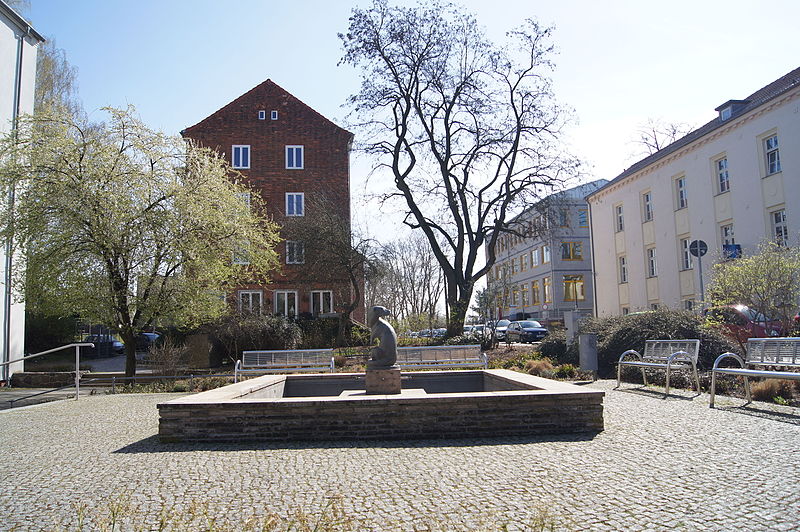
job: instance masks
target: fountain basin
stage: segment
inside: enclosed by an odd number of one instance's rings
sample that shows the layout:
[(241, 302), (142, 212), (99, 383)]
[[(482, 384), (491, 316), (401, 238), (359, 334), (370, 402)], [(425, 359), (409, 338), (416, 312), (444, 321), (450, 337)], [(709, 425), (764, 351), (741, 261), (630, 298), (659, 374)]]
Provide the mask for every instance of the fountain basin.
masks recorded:
[(159, 404), (159, 435), (162, 441), (270, 441), (459, 438), (594, 432), (603, 431), (603, 392), (507, 370), (403, 372), (401, 393), (392, 395), (367, 395), (364, 390), (364, 374), (327, 374), (267, 375)]

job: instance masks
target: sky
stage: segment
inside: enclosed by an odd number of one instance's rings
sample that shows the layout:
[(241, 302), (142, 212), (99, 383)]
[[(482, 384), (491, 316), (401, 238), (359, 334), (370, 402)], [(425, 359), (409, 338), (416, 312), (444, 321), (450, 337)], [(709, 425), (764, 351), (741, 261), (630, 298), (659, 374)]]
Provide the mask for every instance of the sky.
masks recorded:
[[(558, 102), (574, 109), (575, 123), (570, 127), (563, 146), (585, 162), (584, 180), (613, 178), (638, 159), (633, 140), (638, 125), (655, 118), (699, 126), (716, 116), (715, 107), (730, 99), (741, 99), (800, 65), (800, 41), (797, 37), (800, 3), (796, 0), (774, 0), (768, 3), (734, 0), (672, 0), (668, 1), (584, 0), (543, 1), (533, 0), (467, 0), (463, 2), (496, 41), (528, 17), (555, 27), (554, 40), (557, 50), (554, 86)], [(359, 87), (359, 74), (352, 67), (338, 64), (342, 52), (337, 33), (346, 31), (351, 7), (368, 5), (365, 0), (216, 0), (31, 0), (26, 15), (36, 29), (66, 51), (67, 58), (78, 70), (79, 94), (90, 116), (101, 118), (100, 107), (135, 105), (146, 124), (173, 134), (196, 123), (261, 82), (269, 78), (336, 123), (344, 125), (348, 111), (343, 104)], [(351, 173), (354, 213), (376, 213), (364, 192), (370, 161), (354, 154)]]

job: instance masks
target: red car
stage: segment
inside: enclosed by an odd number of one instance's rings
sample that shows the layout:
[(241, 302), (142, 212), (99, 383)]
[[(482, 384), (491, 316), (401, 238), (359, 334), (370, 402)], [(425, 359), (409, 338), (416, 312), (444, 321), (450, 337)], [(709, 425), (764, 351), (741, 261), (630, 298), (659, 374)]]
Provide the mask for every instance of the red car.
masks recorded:
[(746, 343), (748, 338), (758, 338), (782, 336), (785, 331), (780, 321), (767, 319), (764, 315), (744, 305), (730, 305), (728, 306), (714, 307), (704, 310), (703, 315), (720, 324), (727, 334), (742, 343)]

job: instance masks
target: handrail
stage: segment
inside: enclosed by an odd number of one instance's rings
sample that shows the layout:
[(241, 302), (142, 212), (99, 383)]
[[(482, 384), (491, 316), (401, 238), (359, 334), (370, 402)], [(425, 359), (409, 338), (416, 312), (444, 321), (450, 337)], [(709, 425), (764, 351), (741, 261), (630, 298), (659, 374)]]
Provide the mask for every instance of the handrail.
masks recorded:
[(95, 347), (93, 343), (86, 343), (73, 343), (41, 352), (29, 355), (2, 363), (0, 363), (0, 367), (9, 365), (13, 363), (30, 359), (65, 349), (74, 347), (75, 351), (75, 395), (76, 401), (79, 397), (80, 385), (80, 373), (79, 369), (80, 361), (80, 347)]

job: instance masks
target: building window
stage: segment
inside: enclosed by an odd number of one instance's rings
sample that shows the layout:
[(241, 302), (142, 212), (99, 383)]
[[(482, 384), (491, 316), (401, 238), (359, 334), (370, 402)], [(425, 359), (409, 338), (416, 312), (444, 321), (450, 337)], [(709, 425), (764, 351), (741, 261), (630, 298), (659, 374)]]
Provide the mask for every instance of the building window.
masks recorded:
[(561, 256), (562, 260), (582, 260), (582, 242), (561, 242)]
[(529, 254), (525, 253), (520, 256), (520, 271), (526, 271), (528, 268), (528, 255)]
[(298, 313), (297, 302), (297, 291), (279, 290), (274, 291), (274, 310), (276, 314), (288, 317), (296, 317)]
[(286, 216), (304, 216), (304, 193), (286, 193), (285, 197), (286, 199)]
[(773, 174), (781, 171), (778, 143), (778, 135), (772, 135), (764, 140), (766, 159), (767, 174)]
[(551, 278), (546, 276), (543, 280), (544, 299), (544, 303), (551, 303), (552, 301)]
[(238, 265), (250, 265), (249, 256), (249, 242), (245, 241), (242, 245), (236, 246), (233, 252), (232, 263)]
[(727, 120), (731, 117), (732, 113), (732, 110), (731, 105), (720, 110), (720, 120), (723, 121)]
[(276, 110), (272, 110), (271, 113), (271, 120), (277, 120), (278, 118), (278, 111)]
[(530, 304), (529, 299), (529, 291), (527, 283), (521, 286), (521, 303), (523, 307), (527, 306)]
[(685, 176), (675, 179), (676, 195), (676, 201), (677, 209), (682, 209), (688, 207), (688, 199), (686, 185), (686, 181)]
[(770, 213), (774, 240), (778, 245), (783, 246), (788, 245), (788, 230), (785, 213), (785, 209), (781, 209)]
[(630, 312), (630, 311), (629, 307), (622, 307), (621, 310), (621, 314), (624, 316), (629, 314)]
[(566, 209), (560, 209), (559, 212), (559, 226), (562, 227), (569, 227), (569, 219), (568, 210)]
[(628, 283), (627, 261), (625, 256), (621, 256), (618, 258), (619, 278), (619, 283)]
[(730, 187), (729, 183), (728, 166), (728, 162), (726, 157), (716, 160), (717, 189), (718, 193), (723, 193), (729, 191)]
[(542, 247), (542, 263), (545, 264), (550, 262), (551, 258), (550, 251), (550, 245), (546, 245)]
[(316, 317), (321, 314), (328, 314), (333, 312), (333, 293), (329, 290), (323, 290), (319, 291), (311, 291), (312, 311), (312, 315)]
[(646, 250), (647, 264), (647, 271), (649, 277), (656, 277), (658, 274), (657, 265), (656, 248), (653, 247)]
[(680, 239), (680, 264), (681, 270), (687, 270), (692, 268), (692, 256), (690, 252), (690, 238)]
[(655, 311), (659, 309), (659, 304), (656, 302), (652, 302), (654, 303), (650, 303), (650, 310)]
[(652, 221), (653, 219), (652, 193), (649, 191), (642, 194), (643, 218), (645, 222)]
[(259, 110), (258, 113), (258, 119), (261, 120), (265, 120), (266, 116), (266, 111), (264, 110)]
[(616, 232), (620, 232), (624, 230), (624, 221), (623, 206), (618, 204), (615, 208), (615, 222)]
[(578, 211), (578, 226), (581, 228), (587, 228), (589, 227), (588, 220), (588, 210), (583, 209)]
[(517, 261), (514, 259), (510, 259), (511, 267), (511, 275), (515, 275), (517, 272)]
[(515, 307), (518, 306), (518, 301), (519, 291), (517, 286), (512, 287), (511, 295), (511, 305)]
[(540, 255), (539, 248), (537, 248), (530, 252), (531, 256), (531, 261), (532, 267), (536, 267), (539, 266), (540, 262)]
[(533, 281), (532, 284), (531, 292), (532, 296), (532, 304), (535, 305), (541, 304), (540, 303), (539, 281)]
[(262, 290), (240, 290), (238, 293), (238, 308), (240, 313), (261, 313), (262, 301)]
[(585, 299), (584, 284), (583, 275), (564, 275), (564, 301), (584, 301)]
[(694, 300), (692, 299), (685, 299), (687, 300), (683, 300), (683, 306), (684, 310), (689, 311), (693, 311), (694, 309)]
[(250, 145), (232, 145), (232, 167), (235, 169), (250, 169)]
[(731, 245), (735, 244), (734, 229), (733, 224), (732, 223), (728, 224), (720, 226), (720, 233), (721, 241), (723, 245)]
[(286, 145), (286, 169), (304, 169), (304, 149), (303, 145), (291, 146)]
[(304, 257), (304, 243), (301, 241), (286, 241), (286, 264), (302, 264), (305, 262)]

